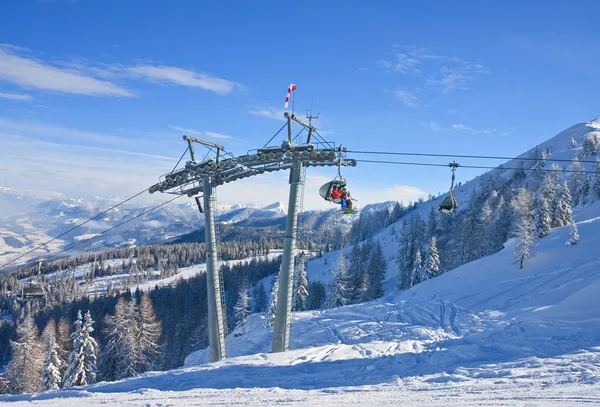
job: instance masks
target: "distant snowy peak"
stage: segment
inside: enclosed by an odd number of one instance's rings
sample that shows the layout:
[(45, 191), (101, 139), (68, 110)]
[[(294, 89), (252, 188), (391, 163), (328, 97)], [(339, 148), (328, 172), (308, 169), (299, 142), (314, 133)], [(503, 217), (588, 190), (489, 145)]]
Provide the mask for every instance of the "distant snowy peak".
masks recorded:
[(600, 118), (597, 118), (587, 123), (587, 126), (593, 128), (597, 130), (600, 130)]
[(287, 214), (287, 207), (281, 202), (279, 201), (262, 208), (264, 210), (276, 212), (283, 214)]
[(392, 212), (397, 204), (400, 203), (397, 201), (387, 201), (383, 202), (365, 205), (361, 210), (362, 214), (366, 214), (374, 212), (385, 211)]

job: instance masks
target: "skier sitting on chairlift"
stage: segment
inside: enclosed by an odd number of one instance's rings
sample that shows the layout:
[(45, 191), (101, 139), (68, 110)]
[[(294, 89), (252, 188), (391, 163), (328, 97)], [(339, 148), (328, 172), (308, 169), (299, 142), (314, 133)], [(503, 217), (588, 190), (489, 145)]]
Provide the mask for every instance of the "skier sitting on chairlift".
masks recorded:
[(341, 203), (341, 209), (343, 210), (347, 210), (352, 211), (352, 200), (350, 196), (350, 192), (348, 191), (347, 190), (345, 186), (343, 186), (340, 191), (341, 195), (340, 197)]

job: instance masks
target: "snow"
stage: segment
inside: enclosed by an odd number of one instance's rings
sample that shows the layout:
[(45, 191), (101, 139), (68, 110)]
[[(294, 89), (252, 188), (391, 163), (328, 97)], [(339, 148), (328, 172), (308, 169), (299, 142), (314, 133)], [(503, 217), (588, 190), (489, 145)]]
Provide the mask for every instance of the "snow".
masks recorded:
[(395, 291), (376, 301), (332, 309), (295, 313), (292, 321), (291, 350), (285, 353), (269, 354), (272, 328), (264, 328), (264, 316), (251, 314), (244, 326), (245, 335), (236, 336), (239, 329), (232, 332), (227, 341), (228, 360), (206, 365), (206, 349), (188, 355), (185, 367), (167, 372), (153, 372), (114, 383), (101, 383), (83, 388), (50, 392), (35, 396), (2, 396), (0, 401), (18, 406), (34, 400), (41, 405), (57, 406), (114, 404), (233, 405), (299, 404), (304, 405), (397, 405), (400, 400), (406, 405), (446, 405), (562, 406), (600, 403), (600, 299), (597, 294), (600, 284), (600, 261), (595, 251), (600, 241), (600, 205), (593, 205), (575, 214), (581, 237), (576, 246), (564, 246), (570, 226), (555, 229), (546, 237), (537, 241), (532, 254), (521, 271), (512, 261), (512, 241), (500, 252), (468, 264), (402, 292)]
[[(264, 328), (264, 315), (251, 315), (243, 327), (233, 331), (227, 338), (228, 359), (207, 365), (207, 349), (188, 355), (183, 368), (165, 372), (152, 372), (121, 381), (35, 395), (1, 396), (0, 403), (17, 406), (31, 403), (50, 406), (101, 405), (293, 405), (322, 406), (350, 405), (467, 406), (551, 406), (600, 405), (600, 258), (596, 251), (600, 243), (600, 202), (573, 212), (580, 238), (576, 245), (566, 246), (571, 226), (552, 229), (548, 236), (536, 240), (531, 250), (533, 257), (525, 260), (523, 270), (513, 260), (514, 240), (508, 241), (500, 252), (467, 264), (400, 293), (396, 288), (398, 270), (394, 260), (397, 248), (394, 231), (400, 224), (392, 225), (377, 235), (389, 264), (385, 283), (386, 295), (375, 301), (338, 308), (295, 313), (292, 319), (290, 351), (283, 353), (269, 354), (273, 328)], [(572, 127), (546, 143), (554, 151), (552, 158), (571, 158), (574, 150), (565, 150), (572, 136), (581, 145), (582, 137), (593, 128), (600, 127), (600, 120)], [(307, 263), (308, 279), (330, 282), (339, 253), (332, 252)], [(460, 186), (456, 192), (464, 208), (478, 180)], [(423, 216), (441, 199), (419, 205), (416, 210)], [(269, 293), (270, 281), (265, 279), (265, 288)]]

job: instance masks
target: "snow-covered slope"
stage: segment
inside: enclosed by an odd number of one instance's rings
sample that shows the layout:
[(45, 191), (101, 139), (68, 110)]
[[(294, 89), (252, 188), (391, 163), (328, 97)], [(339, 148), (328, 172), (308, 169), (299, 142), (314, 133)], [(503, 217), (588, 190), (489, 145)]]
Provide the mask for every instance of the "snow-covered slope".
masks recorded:
[(237, 328), (227, 339), (229, 359), (212, 365), (199, 365), (207, 360), (206, 349), (187, 357), (185, 368), (167, 372), (156, 372), (115, 383), (102, 383), (79, 390), (68, 390), (36, 396), (3, 397), (0, 401), (18, 403), (36, 399), (41, 405), (75, 405), (85, 400), (85, 404), (165, 402), (176, 400), (185, 405), (208, 405), (218, 402), (228, 405), (257, 405), (269, 403), (342, 405), (346, 404), (395, 405), (400, 399), (410, 405), (518, 405), (559, 406), (600, 403), (600, 298), (596, 291), (600, 282), (600, 259), (596, 250), (600, 243), (600, 205), (593, 205), (579, 212), (576, 218), (582, 240), (576, 246), (564, 246), (569, 234), (568, 227), (555, 229), (535, 246), (533, 257), (522, 270), (512, 263), (512, 241), (508, 242), (505, 249), (496, 254), (465, 265), (403, 292), (394, 292), (376, 301), (333, 309), (296, 313), (292, 322), (291, 351), (281, 354), (269, 354), (272, 330), (264, 328), (263, 316), (252, 315), (244, 327)]

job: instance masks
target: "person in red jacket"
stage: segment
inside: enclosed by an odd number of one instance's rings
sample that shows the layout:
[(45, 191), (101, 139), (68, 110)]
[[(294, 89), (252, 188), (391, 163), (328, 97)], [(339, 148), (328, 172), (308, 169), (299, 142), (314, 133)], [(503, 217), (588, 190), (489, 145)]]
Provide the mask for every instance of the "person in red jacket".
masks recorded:
[(334, 185), (331, 192), (331, 198), (334, 199), (340, 199), (342, 196), (342, 192), (338, 187)]

